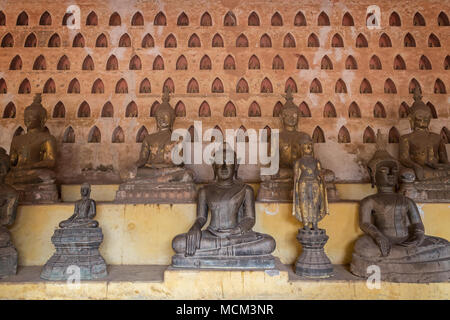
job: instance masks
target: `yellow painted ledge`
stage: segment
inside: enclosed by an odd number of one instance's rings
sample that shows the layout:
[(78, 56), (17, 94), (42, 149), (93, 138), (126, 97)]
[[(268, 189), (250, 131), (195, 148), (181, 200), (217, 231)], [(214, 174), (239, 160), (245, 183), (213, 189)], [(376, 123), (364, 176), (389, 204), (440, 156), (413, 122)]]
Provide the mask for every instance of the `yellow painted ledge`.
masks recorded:
[[(187, 232), (195, 220), (196, 204), (176, 204), (132, 205), (102, 203), (97, 205), (97, 218), (103, 231), (104, 238), (100, 251), (108, 264), (117, 265), (170, 265), (173, 252), (171, 245), (172, 239), (178, 234)], [(20, 206), (15, 223), (11, 230), (12, 237), (19, 254), (19, 266), (43, 266), (55, 251), (50, 239), (59, 222), (71, 216), (73, 212), (73, 204)], [(269, 234), (275, 238), (277, 246), (273, 254), (285, 264), (293, 264), (302, 250), (296, 239), (297, 232), (301, 225), (292, 215), (292, 205), (287, 203), (278, 203), (270, 204), (256, 203), (256, 231)], [(324, 248), (333, 264), (350, 264), (354, 241), (362, 234), (358, 225), (358, 202), (353, 202), (330, 203), (330, 214), (320, 223), (320, 227), (326, 229), (330, 239)], [(418, 204), (423, 216), (426, 234), (450, 239), (450, 204)]]
[(82, 281), (77, 288), (64, 282), (47, 282), (39, 279), (40, 267), (26, 267), (21, 269), (18, 276), (13, 277), (9, 280), (5, 279), (0, 281), (0, 299), (184, 299), (190, 300), (211, 299), (296, 299), (300, 300), (329, 299), (437, 299), (448, 300), (450, 296), (450, 282), (417, 284), (381, 282), (380, 289), (369, 289), (364, 279), (357, 279), (348, 273), (343, 266), (335, 266), (335, 276), (328, 279), (315, 280), (300, 278), (294, 274), (290, 266), (278, 264), (279, 268), (278, 272), (253, 271), (195, 270), (180, 270), (159, 266), (109, 266), (109, 276), (103, 280), (95, 281)]

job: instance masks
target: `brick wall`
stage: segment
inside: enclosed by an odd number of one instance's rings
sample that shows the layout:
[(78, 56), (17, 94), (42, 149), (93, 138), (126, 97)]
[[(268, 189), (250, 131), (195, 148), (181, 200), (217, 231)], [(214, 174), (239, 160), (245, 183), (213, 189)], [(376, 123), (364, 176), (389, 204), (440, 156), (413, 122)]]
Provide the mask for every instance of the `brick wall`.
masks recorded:
[[(145, 131), (153, 132), (156, 128), (152, 112), (160, 101), (164, 85), (174, 85), (171, 103), (178, 112), (175, 128), (189, 128), (195, 119), (203, 121), (203, 128), (237, 129), (242, 126), (247, 129), (280, 128), (280, 119), (275, 116), (278, 102), (284, 103), (283, 95), (288, 85), (294, 88), (294, 100), (305, 116), (300, 119), (299, 129), (315, 136), (317, 142), (315, 150), (324, 167), (334, 170), (340, 181), (359, 181), (367, 179), (364, 165), (374, 151), (374, 135), (378, 129), (390, 137), (389, 150), (396, 155), (398, 136), (409, 132), (409, 122), (401, 116), (413, 100), (410, 90), (418, 84), (437, 118), (432, 120), (432, 130), (445, 135), (443, 128), (448, 127), (450, 78), (449, 25), (450, 3), (440, 1), (333, 1), (287, 1), (124, 1), (11, 1), (0, 4), (0, 117), (0, 146), (8, 150), (13, 135), (24, 129), (23, 111), (32, 101), (34, 93), (44, 92), (43, 101), (49, 116), (47, 126), (58, 141), (58, 175), (61, 182), (77, 182), (94, 176), (81, 170), (89, 166), (112, 165), (115, 171), (111, 174), (96, 173), (95, 178), (100, 182), (119, 181), (118, 174), (137, 160), (140, 145), (138, 137)], [(370, 29), (366, 26), (367, 7), (377, 5), (380, 9), (380, 28)], [(65, 17), (66, 8), (75, 3), (80, 9), (79, 29), (70, 27), (71, 17)], [(241, 175), (249, 180), (257, 180), (257, 166), (242, 166)], [(197, 166), (199, 181), (211, 177), (210, 168)]]

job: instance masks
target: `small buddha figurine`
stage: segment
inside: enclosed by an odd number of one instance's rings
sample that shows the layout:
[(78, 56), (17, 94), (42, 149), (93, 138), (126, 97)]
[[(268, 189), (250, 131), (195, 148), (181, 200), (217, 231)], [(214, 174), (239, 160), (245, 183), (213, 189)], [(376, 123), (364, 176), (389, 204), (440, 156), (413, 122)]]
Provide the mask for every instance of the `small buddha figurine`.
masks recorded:
[(59, 223), (60, 228), (56, 229), (51, 239), (56, 251), (45, 264), (39, 276), (43, 279), (53, 281), (58, 281), (70, 279), (73, 275), (73, 269), (75, 265), (79, 269), (80, 280), (90, 280), (102, 278), (107, 275), (107, 268), (106, 263), (99, 250), (103, 240), (103, 234), (98, 222), (92, 219), (96, 216), (96, 202), (90, 198), (91, 188), (90, 184), (84, 183), (81, 187), (81, 199), (75, 202), (74, 214), (70, 218)]
[(148, 135), (144, 139), (141, 148), (139, 159), (136, 163), (137, 170), (136, 177), (121, 185), (116, 196), (116, 200), (122, 202), (142, 203), (181, 202), (191, 202), (195, 201), (196, 191), (193, 182), (193, 171), (184, 168), (183, 164), (179, 165), (174, 164), (172, 160), (172, 152), (178, 141), (172, 141), (172, 130), (175, 119), (175, 112), (169, 103), (169, 89), (165, 87), (162, 104), (156, 110), (156, 120), (158, 131)]
[(299, 221), (303, 222), (304, 228), (308, 230), (312, 229), (317, 230), (319, 221), (323, 219), (328, 212), (328, 204), (326, 187), (325, 182), (321, 174), (321, 166), (319, 160), (314, 158), (313, 148), (313, 144), (312, 140), (307, 138), (301, 141), (302, 151), (302, 157), (296, 160), (294, 167), (294, 198), (293, 213)]
[(351, 272), (360, 277), (368, 277), (368, 266), (375, 265), (380, 268), (382, 280), (398, 282), (425, 282), (448, 281), (450, 277), (450, 243), (444, 239), (426, 235), (419, 211), (414, 201), (402, 194), (395, 193), (395, 187), (398, 183), (399, 165), (398, 161), (394, 158), (384, 149), (378, 149), (368, 164), (368, 169), (372, 184), (377, 186), (377, 193), (361, 200), (359, 212), (359, 224), (361, 229), (365, 234), (356, 241), (351, 264)]
[(62, 228), (97, 228), (99, 225), (97, 221), (93, 220), (96, 214), (96, 204), (94, 200), (90, 199), (91, 187), (89, 183), (84, 183), (81, 187), (81, 192), (82, 199), (75, 202), (75, 206), (74, 213), (69, 219), (60, 222), (59, 227)]
[[(410, 171), (409, 175), (414, 175), (414, 186), (418, 190), (418, 194), (426, 194), (420, 198), (415, 198), (415, 200), (430, 200), (447, 201), (450, 199), (450, 166), (444, 141), (440, 135), (429, 131), (429, 126), (432, 116), (430, 108), (421, 101), (422, 97), (417, 87), (414, 92), (414, 103), (410, 109), (409, 116), (410, 124), (413, 132), (400, 137), (399, 150), (399, 159), (401, 164), (406, 168), (401, 171)], [(408, 175), (408, 173), (403, 172), (402, 175)]]
[(46, 130), (45, 125), (47, 118), (47, 112), (41, 103), (41, 94), (36, 94), (33, 103), (25, 109), (24, 116), (24, 121), (27, 128), (27, 133), (23, 135), (15, 136), (12, 141), (10, 151), (11, 170), (6, 177), (6, 183), (15, 187), (21, 194), (20, 202), (53, 202), (58, 200), (58, 195), (55, 184), (55, 174), (54, 169), (56, 165), (56, 139)]
[(12, 226), (15, 221), (19, 197), (18, 192), (13, 188), (5, 183), (5, 177), (9, 170), (10, 166), (10, 159), (3, 148), (0, 148), (0, 258), (0, 278), (16, 274), (17, 268), (17, 252), (11, 241), (11, 236), (8, 227)]
[[(199, 190), (197, 204), (197, 218), (188, 233), (179, 235), (173, 239), (172, 246), (176, 253), (172, 260), (172, 266), (177, 267), (212, 268), (274, 268), (274, 258), (271, 254), (275, 249), (275, 241), (271, 236), (252, 231), (252, 228), (255, 224), (255, 206), (254, 193), (252, 187), (243, 183), (237, 178), (238, 164), (235, 153), (227, 146), (216, 152), (213, 165), (215, 177), (215, 182), (207, 185)], [(208, 220), (209, 210), (211, 215), (210, 224), (202, 230)]]
[[(293, 170), (295, 161), (301, 157), (301, 145), (300, 141), (311, 139), (310, 135), (297, 129), (300, 113), (299, 109), (293, 101), (292, 89), (289, 87), (285, 96), (286, 102), (280, 112), (280, 117), (282, 124), (282, 128), (279, 134), (279, 171), (274, 175), (269, 176), (265, 175), (261, 175), (261, 185), (258, 193), (257, 200), (264, 202), (292, 201), (293, 193)], [(331, 170), (327, 170), (326, 173), (328, 180), (332, 180), (329, 185), (334, 185), (334, 174)]]

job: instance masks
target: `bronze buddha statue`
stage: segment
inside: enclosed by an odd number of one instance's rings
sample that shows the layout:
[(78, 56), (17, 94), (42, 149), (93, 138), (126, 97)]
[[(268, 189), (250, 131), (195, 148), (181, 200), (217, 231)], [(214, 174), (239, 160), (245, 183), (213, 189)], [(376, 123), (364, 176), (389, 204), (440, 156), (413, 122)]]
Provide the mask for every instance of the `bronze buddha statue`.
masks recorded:
[(81, 187), (81, 192), (82, 199), (75, 202), (75, 206), (74, 213), (69, 219), (60, 222), (59, 227), (62, 228), (95, 228), (99, 226), (98, 222), (92, 219), (96, 216), (96, 204), (94, 200), (90, 199), (91, 187), (89, 183), (84, 183)]
[(19, 197), (18, 192), (13, 188), (5, 183), (5, 177), (9, 170), (10, 166), (10, 159), (3, 148), (0, 148), (0, 278), (1, 278), (16, 274), (17, 268), (17, 252), (11, 240), (11, 236), (8, 227), (12, 226), (15, 221)]
[(444, 239), (426, 235), (419, 211), (414, 201), (402, 194), (395, 193), (395, 187), (398, 183), (399, 165), (398, 161), (394, 158), (384, 149), (378, 149), (368, 165), (372, 185), (376, 184), (378, 192), (361, 200), (359, 212), (359, 225), (365, 235), (361, 236), (355, 243), (351, 265), (351, 272), (360, 277), (368, 277), (368, 267), (374, 265), (380, 268), (381, 280), (397, 282), (427, 282), (448, 281), (450, 277), (450, 243)]
[(422, 97), (417, 87), (414, 92), (414, 103), (410, 109), (409, 114), (410, 125), (413, 132), (400, 137), (399, 150), (399, 157), (400, 163), (405, 167), (401, 175), (408, 176), (413, 175), (415, 180), (414, 187), (424, 195), (419, 200), (449, 201), (450, 197), (450, 166), (444, 141), (440, 135), (429, 131), (429, 126), (432, 116), (430, 108), (422, 101)]
[(172, 160), (172, 152), (178, 141), (172, 141), (172, 134), (173, 124), (175, 120), (175, 112), (169, 103), (169, 92), (166, 87), (163, 96), (163, 101), (156, 111), (156, 116), (157, 132), (147, 135), (144, 139), (141, 148), (139, 159), (136, 163), (137, 171), (135, 177), (121, 185), (116, 196), (116, 201), (129, 203), (158, 203), (191, 202), (195, 201), (196, 193), (195, 187), (193, 181), (193, 173), (191, 170), (184, 168), (183, 164), (179, 165), (174, 164)]
[(6, 177), (6, 183), (11, 185), (20, 192), (20, 203), (50, 203), (58, 201), (58, 194), (55, 183), (56, 179), (55, 171), (56, 161), (56, 141), (55, 137), (51, 135), (45, 127), (47, 116), (47, 112), (41, 103), (41, 94), (36, 94), (33, 103), (24, 110), (24, 120), (27, 131), (25, 134), (14, 137), (11, 144), (10, 153), (11, 170)]
[[(274, 175), (261, 175), (261, 181), (260, 188), (258, 192), (257, 200), (263, 202), (291, 202), (293, 198), (293, 171), (295, 161), (300, 158), (302, 153), (301, 148), (301, 141), (307, 139), (311, 140), (310, 134), (297, 130), (300, 113), (299, 109), (293, 101), (292, 91), (289, 87), (285, 96), (286, 102), (282, 108), (280, 114), (282, 128), (279, 133), (279, 171)], [(334, 172), (323, 168), (323, 172), (327, 185), (330, 190), (330, 199), (337, 199), (337, 192), (334, 183)]]
[(90, 280), (102, 278), (107, 275), (107, 268), (106, 263), (98, 250), (103, 240), (103, 234), (98, 222), (94, 218), (96, 215), (96, 202), (90, 198), (91, 188), (90, 184), (84, 183), (81, 187), (80, 191), (82, 199), (75, 202), (74, 214), (66, 220), (59, 223), (60, 228), (55, 230), (51, 240), (55, 247), (56, 251), (44, 266), (41, 272), (41, 278), (46, 280), (55, 281), (66, 280), (71, 278), (75, 272), (74, 268), (79, 268), (79, 272), (80, 280)]
[[(199, 190), (197, 204), (197, 217), (194, 224), (187, 233), (176, 236), (173, 240), (172, 247), (176, 253), (172, 259), (172, 266), (176, 267), (197, 268), (233, 268), (246, 269), (263, 268), (274, 268), (274, 258), (271, 254), (275, 249), (275, 241), (271, 236), (252, 231), (255, 221), (255, 206), (254, 193), (252, 187), (243, 183), (237, 178), (238, 164), (235, 153), (228, 147), (217, 150), (213, 166), (215, 177), (215, 182), (207, 185)], [(211, 214), (210, 224), (202, 230), (208, 219), (209, 210)], [(223, 151), (223, 157), (220, 161), (217, 155)]]

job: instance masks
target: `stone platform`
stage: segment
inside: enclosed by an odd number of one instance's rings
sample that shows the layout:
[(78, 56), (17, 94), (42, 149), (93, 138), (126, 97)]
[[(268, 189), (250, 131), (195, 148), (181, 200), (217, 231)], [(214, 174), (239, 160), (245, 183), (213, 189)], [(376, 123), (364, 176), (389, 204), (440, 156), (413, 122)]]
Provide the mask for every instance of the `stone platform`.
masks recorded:
[(79, 287), (67, 284), (63, 281), (55, 282), (48, 282), (39, 278), (42, 266), (30, 267), (19, 267), (18, 274), (0, 281), (0, 299), (186, 299), (190, 300), (211, 299), (268, 299), (272, 300), (291, 299), (301, 300), (326, 299), (433, 299), (449, 300), (450, 296), (450, 283), (411, 284), (401, 283), (381, 282), (380, 289), (368, 289), (365, 280), (354, 276), (348, 271), (348, 266), (334, 265), (334, 276), (326, 279), (305, 279), (294, 274), (292, 265), (284, 265), (278, 262), (275, 270), (257, 271), (192, 270), (186, 269), (181, 270), (161, 265), (150, 265), (108, 266), (108, 276), (101, 280), (81, 281)]

